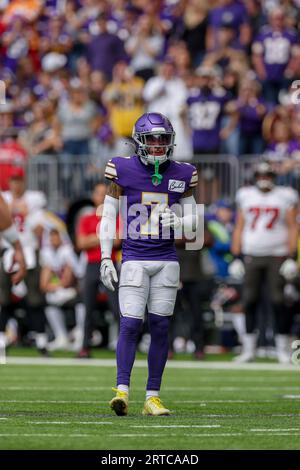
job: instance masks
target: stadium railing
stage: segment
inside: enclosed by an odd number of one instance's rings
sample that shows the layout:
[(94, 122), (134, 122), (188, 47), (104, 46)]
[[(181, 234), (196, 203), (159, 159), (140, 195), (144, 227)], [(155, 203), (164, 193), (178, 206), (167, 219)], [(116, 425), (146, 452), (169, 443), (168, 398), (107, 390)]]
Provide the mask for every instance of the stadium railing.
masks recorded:
[[(58, 155), (44, 155), (36, 156), (24, 162), (20, 160), (6, 160), (2, 158), (0, 153), (0, 175), (2, 170), (7, 173), (9, 165), (26, 166), (28, 189), (44, 191), (48, 199), (48, 208), (56, 212), (65, 213), (70, 203), (87, 197), (96, 181), (103, 180), (104, 174), (105, 162), (94, 155), (82, 156)], [(189, 162), (194, 164), (197, 168), (199, 173), (199, 183), (196, 189), (197, 201), (209, 205), (222, 197), (234, 202), (236, 190), (242, 185), (249, 184), (253, 177), (253, 171), (255, 164), (261, 157), (250, 155), (236, 156), (235, 155), (201, 155), (195, 156)], [(281, 171), (280, 162), (275, 162), (279, 171), (278, 183), (284, 185), (290, 185), (294, 187), (300, 192), (300, 165), (288, 171)]]

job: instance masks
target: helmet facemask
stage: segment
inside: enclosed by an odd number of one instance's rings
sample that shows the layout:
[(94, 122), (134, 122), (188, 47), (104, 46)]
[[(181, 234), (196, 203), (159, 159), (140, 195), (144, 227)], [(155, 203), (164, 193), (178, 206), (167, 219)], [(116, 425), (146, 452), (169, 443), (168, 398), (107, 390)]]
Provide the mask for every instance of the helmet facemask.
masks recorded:
[(259, 163), (258, 162), (256, 169), (254, 173), (255, 179), (255, 184), (257, 188), (263, 192), (267, 192), (272, 190), (275, 184), (275, 181), (276, 175), (271, 165), (268, 161), (263, 161)]
[(145, 164), (149, 163), (154, 165), (158, 161), (160, 165), (172, 156), (174, 145), (175, 147), (175, 132), (167, 132), (163, 129), (158, 129), (151, 132), (143, 133), (133, 132), (133, 138), (137, 146), (137, 153)]
[(256, 180), (256, 184), (257, 188), (264, 192), (267, 192), (273, 189), (274, 185), (274, 178), (272, 177), (265, 177), (263, 178), (257, 178)]
[(152, 176), (152, 183), (155, 185), (161, 184), (163, 177), (159, 172), (159, 166), (168, 160), (172, 155), (175, 144), (175, 133), (171, 123), (167, 117), (159, 113), (145, 113), (135, 123), (132, 135), (134, 141), (136, 145), (136, 153), (145, 165), (149, 164), (154, 165), (154, 173)]

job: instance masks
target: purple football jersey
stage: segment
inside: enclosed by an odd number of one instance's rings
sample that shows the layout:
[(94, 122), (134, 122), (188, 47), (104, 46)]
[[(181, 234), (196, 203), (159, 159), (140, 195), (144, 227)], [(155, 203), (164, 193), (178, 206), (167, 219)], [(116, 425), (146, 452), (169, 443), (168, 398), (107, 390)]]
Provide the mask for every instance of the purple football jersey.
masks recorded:
[[(239, 112), (240, 119), (239, 120), (239, 127), (242, 134), (247, 135), (260, 135), (262, 128), (262, 123), (266, 113), (267, 113), (270, 108), (263, 99), (259, 98), (257, 99), (253, 99), (251, 103), (245, 104), (237, 101), (237, 108)], [(262, 104), (265, 108), (265, 112), (263, 115), (258, 112), (258, 106)]]
[(211, 10), (209, 14), (208, 20), (209, 24), (212, 28), (215, 42), (215, 46), (218, 46), (217, 41), (217, 32), (221, 26), (227, 25), (231, 27), (235, 32), (235, 38), (233, 41), (232, 45), (236, 45), (239, 44), (239, 30), (241, 25), (245, 24), (249, 22), (249, 18), (245, 6), (242, 2), (238, 1), (232, 1), (230, 4), (213, 8)]
[(177, 256), (174, 241), (174, 233), (172, 229), (168, 238), (162, 237), (162, 228), (159, 222), (156, 227), (150, 224), (151, 211), (158, 204), (166, 204), (170, 207), (178, 202), (185, 192), (191, 187), (195, 186), (196, 176), (196, 169), (193, 165), (186, 163), (181, 163), (169, 160), (160, 166), (160, 172), (163, 176), (162, 182), (157, 186), (152, 183), (152, 176), (154, 172), (154, 165), (144, 165), (139, 157), (135, 155), (130, 157), (114, 157), (108, 162), (105, 172), (107, 178), (123, 188), (123, 196), (127, 197), (127, 202), (121, 209), (121, 214), (124, 230), (127, 235), (123, 240), (122, 253), (122, 262), (130, 260), (160, 260), (177, 261)]
[(282, 79), (284, 75), (284, 72), (290, 60), (292, 53), (292, 48), (299, 44), (299, 39), (294, 30), (285, 30), (281, 32), (272, 30), (271, 26), (266, 26), (261, 29), (260, 33), (256, 38), (253, 45), (253, 51), (262, 54), (268, 80), (278, 81)]
[(220, 138), (221, 120), (224, 110), (224, 106), (230, 99), (229, 94), (224, 91), (223, 89), (213, 90), (208, 93), (204, 93), (199, 89), (195, 89), (190, 90), (190, 94), (187, 100), (189, 120), (192, 131), (192, 139), (194, 152), (216, 151), (220, 144)]

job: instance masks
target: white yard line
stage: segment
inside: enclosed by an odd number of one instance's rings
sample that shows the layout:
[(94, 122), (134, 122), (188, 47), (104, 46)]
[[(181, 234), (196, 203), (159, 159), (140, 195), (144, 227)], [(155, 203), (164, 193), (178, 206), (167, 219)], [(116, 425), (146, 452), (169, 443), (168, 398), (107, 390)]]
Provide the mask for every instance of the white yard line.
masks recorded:
[(170, 400), (170, 402), (175, 403), (195, 404), (199, 404), (203, 403), (207, 404), (208, 403), (241, 403), (239, 404), (248, 403), (272, 403), (276, 400), (173, 400), (175, 401)]
[(78, 424), (94, 424), (98, 426), (99, 425), (104, 425), (108, 424), (109, 425), (114, 424), (109, 422), (93, 421), (27, 421), (28, 424), (42, 425), (47, 424), (63, 425)]
[(28, 404), (32, 403), (49, 404), (47, 403), (56, 404), (96, 404), (107, 403), (107, 401), (91, 400), (88, 401), (78, 400), (31, 400), (0, 400), (0, 403), (28, 403)]
[[(200, 438), (207, 437), (213, 437), (211, 438), (220, 437), (234, 437), (239, 436), (244, 437), (252, 435), (245, 433), (232, 433), (200, 433), (199, 434), (187, 433), (180, 434), (181, 437), (202, 437)], [(137, 434), (125, 433), (123, 434), (110, 434), (107, 436), (112, 437), (137, 438), (140, 437), (157, 437), (159, 438), (164, 437), (164, 439), (171, 437), (179, 438), (179, 434), (170, 434), (166, 435), (161, 433), (157, 434), (149, 433), (151, 434)], [(299, 436), (299, 433), (275, 433), (270, 432), (265, 435), (276, 436)]]
[(39, 425), (51, 424), (56, 425), (71, 425), (75, 424), (86, 425), (113, 425), (113, 423), (111, 422), (100, 422), (92, 421), (88, 422), (80, 421), (29, 421), (26, 423), (30, 424)]
[(27, 434), (21, 433), (20, 434), (14, 433), (2, 433), (1, 432), (0, 437), (61, 437), (65, 438), (70, 437), (86, 437), (95, 436), (92, 434), (65, 434), (49, 433), (45, 434), (41, 433), (25, 433)]
[(181, 436), (188, 437), (207, 437), (226, 436), (242, 436), (245, 434), (239, 433), (218, 433), (210, 434), (206, 433), (196, 434), (175, 434), (169, 433), (166, 435), (162, 433), (158, 434), (152, 434), (154, 433), (146, 434), (125, 433), (122, 433), (118, 434), (109, 434), (109, 437), (128, 437), (132, 438), (143, 437), (160, 437), (158, 438), (164, 437), (164, 439), (171, 437), (177, 437)]
[[(178, 361), (169, 361), (167, 367), (171, 369), (192, 369), (225, 370), (270, 371), (290, 371), (299, 372), (300, 368), (299, 366), (292, 365), (285, 365), (274, 363), (260, 363), (238, 364), (231, 362), (222, 362), (218, 361), (214, 362)], [(115, 359), (89, 359), (45, 358), (13, 357), (7, 357), (7, 365), (48, 365), (55, 366), (59, 365), (64, 366), (91, 366), (114, 367), (116, 363)], [(135, 367), (147, 367), (147, 360), (135, 360)]]
[(300, 395), (284, 395), (283, 398), (290, 399), (300, 399)]
[(222, 426), (220, 425), (132, 425), (128, 427), (135, 428), (219, 428)]
[(273, 433), (282, 432), (299, 431), (300, 429), (300, 428), (291, 428), (285, 429), (267, 428), (260, 428), (258, 429), (251, 429), (248, 431), (253, 432), (271, 432)]

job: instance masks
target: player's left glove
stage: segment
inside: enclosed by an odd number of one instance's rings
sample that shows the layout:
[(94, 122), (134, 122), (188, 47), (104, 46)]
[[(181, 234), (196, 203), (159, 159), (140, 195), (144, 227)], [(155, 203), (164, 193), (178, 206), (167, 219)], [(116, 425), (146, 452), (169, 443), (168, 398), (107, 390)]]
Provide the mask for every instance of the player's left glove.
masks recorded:
[(164, 211), (161, 215), (161, 223), (162, 227), (168, 228), (177, 229), (182, 225), (182, 218), (178, 217), (173, 211), (171, 211), (167, 206)]
[(101, 261), (100, 274), (100, 279), (106, 288), (114, 292), (115, 288), (113, 285), (113, 282), (118, 282), (118, 278), (116, 270), (113, 263), (111, 259), (107, 258), (105, 258)]
[(298, 264), (295, 260), (291, 259), (286, 259), (282, 264), (279, 270), (279, 273), (283, 276), (286, 281), (291, 281), (296, 278), (299, 272), (299, 268)]
[(245, 268), (244, 264), (242, 260), (237, 258), (231, 262), (228, 268), (228, 273), (230, 277), (237, 281), (241, 282), (243, 279), (245, 275)]

